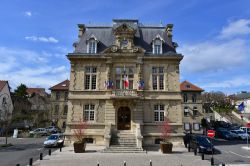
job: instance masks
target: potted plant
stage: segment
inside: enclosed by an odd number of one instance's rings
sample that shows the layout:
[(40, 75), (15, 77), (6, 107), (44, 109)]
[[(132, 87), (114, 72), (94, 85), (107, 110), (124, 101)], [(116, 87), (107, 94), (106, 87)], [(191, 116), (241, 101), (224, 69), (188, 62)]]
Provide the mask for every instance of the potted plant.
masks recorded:
[(83, 153), (85, 152), (86, 144), (84, 137), (85, 139), (85, 131), (87, 127), (87, 122), (83, 121), (80, 120), (78, 124), (76, 126), (75, 124), (75, 129), (73, 131), (73, 137), (76, 141), (73, 144), (74, 148), (74, 152), (77, 153)]
[(168, 120), (169, 119), (165, 119), (163, 123), (160, 126), (161, 139), (162, 141), (160, 143), (160, 148), (163, 154), (164, 153), (172, 153), (173, 144), (169, 141), (171, 128), (170, 127)]

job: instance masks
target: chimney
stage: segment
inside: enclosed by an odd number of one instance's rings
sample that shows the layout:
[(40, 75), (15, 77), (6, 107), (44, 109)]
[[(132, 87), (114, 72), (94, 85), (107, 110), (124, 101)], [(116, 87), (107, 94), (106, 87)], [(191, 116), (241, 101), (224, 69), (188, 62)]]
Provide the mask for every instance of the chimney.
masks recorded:
[(167, 24), (166, 30), (167, 34), (167, 35), (169, 39), (170, 44), (172, 45), (172, 37), (173, 35), (172, 34), (173, 24)]
[(84, 24), (78, 24), (79, 31), (78, 36), (79, 39), (82, 37), (86, 29)]

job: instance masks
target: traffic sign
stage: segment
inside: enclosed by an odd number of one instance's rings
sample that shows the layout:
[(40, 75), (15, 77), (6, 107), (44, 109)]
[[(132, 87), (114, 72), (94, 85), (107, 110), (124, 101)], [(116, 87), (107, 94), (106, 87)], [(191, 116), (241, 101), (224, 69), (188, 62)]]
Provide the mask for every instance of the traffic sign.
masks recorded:
[(215, 134), (215, 131), (213, 130), (208, 130), (207, 132), (207, 136), (211, 138), (214, 138)]

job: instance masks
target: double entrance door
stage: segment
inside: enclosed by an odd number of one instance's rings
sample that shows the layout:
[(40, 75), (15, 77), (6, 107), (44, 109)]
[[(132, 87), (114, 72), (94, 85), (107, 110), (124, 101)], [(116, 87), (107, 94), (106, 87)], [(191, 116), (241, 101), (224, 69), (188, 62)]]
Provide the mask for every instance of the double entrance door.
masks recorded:
[(117, 118), (117, 129), (120, 130), (130, 130), (131, 128), (131, 112), (129, 108), (127, 107), (121, 107), (118, 109)]

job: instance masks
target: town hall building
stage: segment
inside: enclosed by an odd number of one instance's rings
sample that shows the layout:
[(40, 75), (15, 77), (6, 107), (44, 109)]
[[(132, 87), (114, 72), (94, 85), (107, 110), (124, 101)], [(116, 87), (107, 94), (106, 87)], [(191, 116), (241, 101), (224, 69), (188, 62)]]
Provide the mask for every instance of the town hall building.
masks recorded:
[(105, 26), (99, 26), (79, 24), (78, 41), (73, 44), (74, 48), (74, 52), (67, 55), (71, 65), (70, 80), (68, 99), (68, 104), (67, 125), (65, 133), (69, 141), (73, 141), (72, 133), (80, 121), (84, 120), (88, 122), (88, 127), (86, 131), (86, 136), (90, 142), (99, 145), (105, 145), (107, 148), (113, 145), (133, 145), (138, 148), (159, 143), (160, 137), (159, 127), (165, 119), (168, 119), (171, 127), (171, 141), (178, 142), (183, 134), (182, 107), (182, 99), (179, 80), (180, 75), (179, 66), (182, 59), (183, 55), (176, 52), (177, 43), (172, 40), (172, 34), (173, 24), (167, 24), (166, 26), (158, 25), (145, 25), (137, 20), (114, 19), (111, 25)]

